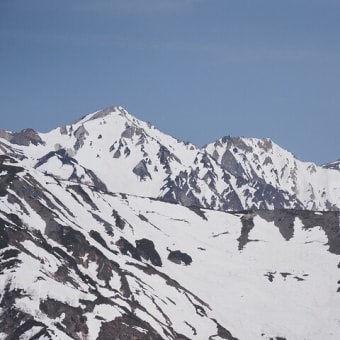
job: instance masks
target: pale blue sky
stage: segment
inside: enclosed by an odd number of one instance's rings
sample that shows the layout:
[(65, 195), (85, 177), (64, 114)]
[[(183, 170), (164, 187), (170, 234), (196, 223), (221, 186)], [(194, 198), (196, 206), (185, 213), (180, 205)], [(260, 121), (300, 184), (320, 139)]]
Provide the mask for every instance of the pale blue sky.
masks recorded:
[(178, 138), (201, 146), (225, 135), (253, 137), (268, 137), (303, 160), (325, 163), (340, 158), (340, 0), (73, 0), (0, 0), (0, 102), (1, 114), (0, 129), (15, 130), (31, 127), (42, 132), (71, 123), (83, 115), (111, 105), (121, 105), (140, 119), (151, 122), (163, 131)]

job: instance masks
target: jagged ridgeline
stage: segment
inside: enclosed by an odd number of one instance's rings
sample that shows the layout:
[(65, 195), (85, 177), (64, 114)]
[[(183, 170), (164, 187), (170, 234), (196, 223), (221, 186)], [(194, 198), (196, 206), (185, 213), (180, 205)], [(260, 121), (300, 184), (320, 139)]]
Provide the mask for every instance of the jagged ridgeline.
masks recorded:
[(336, 162), (322, 167), (296, 159), (291, 153), (281, 148), (268, 139), (225, 137), (202, 148), (189, 143), (184, 143), (161, 132), (149, 123), (138, 120), (121, 107), (111, 107), (86, 116), (73, 124), (42, 134), (29, 129), (20, 133), (2, 132), (0, 134), (10, 144), (2, 146), (10, 153), (10, 148), (15, 148), (15, 153), (21, 154), (24, 163), (56, 178), (92, 185), (103, 190), (157, 198), (187, 206), (194, 205), (216, 210), (271, 209), (340, 210), (340, 173)]
[(150, 124), (138, 120), (121, 107), (112, 107), (86, 116), (73, 124), (42, 134), (29, 129), (18, 132), (0, 131), (0, 339), (283, 339), (340, 339), (340, 232), (339, 228), (340, 176), (338, 161), (322, 167), (300, 161), (268, 139), (257, 139), (225, 137), (202, 148), (182, 142), (164, 134)]

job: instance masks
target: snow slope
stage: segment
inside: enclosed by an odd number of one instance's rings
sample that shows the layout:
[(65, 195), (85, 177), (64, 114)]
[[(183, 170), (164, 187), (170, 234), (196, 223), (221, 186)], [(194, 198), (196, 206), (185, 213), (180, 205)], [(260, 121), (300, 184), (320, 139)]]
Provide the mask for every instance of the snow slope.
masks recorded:
[(340, 335), (340, 288), (339, 284), (340, 248), (339, 213), (285, 210), (267, 210), (232, 213), (178, 205), (139, 196), (107, 192), (88, 185), (58, 179), (30, 167), (14, 158), (3, 156), (1, 161), (0, 232), (0, 293), (0, 339), (112, 339), (201, 339), (338, 339)]
[(257, 139), (225, 137), (203, 148), (179, 141), (162, 133), (150, 124), (138, 120), (121, 107), (113, 107), (87, 115), (73, 124), (42, 134), (29, 129), (18, 132), (0, 131), (0, 339), (201, 339), (309, 339), (340, 339), (340, 278), (339, 175), (336, 162), (327, 168), (300, 161), (268, 139)]

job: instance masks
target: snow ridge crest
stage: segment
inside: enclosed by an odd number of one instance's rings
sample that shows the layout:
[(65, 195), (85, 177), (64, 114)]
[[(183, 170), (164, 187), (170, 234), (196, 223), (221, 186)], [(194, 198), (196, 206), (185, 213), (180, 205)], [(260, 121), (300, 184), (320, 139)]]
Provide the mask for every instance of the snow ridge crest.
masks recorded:
[[(275, 209), (340, 210), (340, 173), (335, 165), (320, 167), (312, 163), (299, 161), (293, 154), (281, 148), (268, 138), (261, 139), (226, 136), (202, 148), (189, 143), (185, 143), (163, 133), (152, 125), (136, 118), (121, 106), (113, 106), (90, 114), (73, 124), (57, 129), (45, 134), (30, 133), (30, 138), (23, 144), (22, 153), (26, 154), (26, 162), (37, 169), (64, 180), (75, 180), (93, 185), (93, 178), (109, 191), (158, 198), (182, 204), (186, 206), (191, 205), (220, 210)], [(54, 154), (50, 157), (51, 153), (65, 149), (65, 153)], [(16, 141), (8, 138), (10, 145)], [(66, 156), (74, 159), (67, 161)], [(84, 175), (90, 172), (91, 176)]]

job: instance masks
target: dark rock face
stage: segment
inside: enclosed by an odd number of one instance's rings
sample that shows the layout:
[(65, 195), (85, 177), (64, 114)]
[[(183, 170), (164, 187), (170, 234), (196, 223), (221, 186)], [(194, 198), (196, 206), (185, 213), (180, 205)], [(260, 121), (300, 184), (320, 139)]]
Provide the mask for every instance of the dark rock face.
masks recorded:
[(90, 236), (105, 248), (109, 249), (105, 241), (101, 236), (99, 232), (94, 230), (91, 230), (89, 234)]
[(8, 132), (1, 130), (0, 131), (0, 137), (4, 138), (10, 142), (14, 144), (28, 146), (31, 144), (36, 145), (40, 144), (44, 144), (44, 143), (39, 135), (35, 130), (31, 129), (25, 129), (19, 132)]
[(85, 142), (86, 138), (89, 134), (88, 132), (82, 124), (75, 132), (74, 130), (74, 136), (76, 137), (76, 141), (74, 145), (74, 148), (77, 152), (84, 144), (84, 140)]
[(170, 175), (162, 189), (166, 190), (166, 192), (161, 198), (166, 201), (173, 203), (179, 203), (185, 206), (201, 206), (200, 200), (196, 197), (195, 193), (200, 191), (199, 187), (196, 185), (196, 181), (194, 177), (193, 178), (193, 173), (188, 174), (188, 172), (181, 171), (178, 176), (174, 177), (176, 178), (171, 180)]
[(296, 212), (292, 211), (289, 211), (284, 210), (280, 211), (276, 211), (275, 214), (270, 211), (259, 211), (258, 214), (263, 218), (268, 221), (274, 222), (274, 224), (278, 227), (281, 234), (284, 238), (285, 240), (289, 241), (294, 235), (294, 223), (295, 219), (297, 216)]
[(116, 111), (122, 112), (119, 107), (113, 106), (111, 106), (106, 108), (102, 110), (101, 110), (94, 114), (91, 118), (91, 120), (94, 120), (99, 118), (103, 118), (113, 113), (114, 112), (118, 112)]
[(67, 127), (65, 126), (61, 126), (59, 130), (62, 135), (67, 135), (68, 133)]
[(139, 251), (128, 241), (125, 238), (121, 237), (116, 243), (116, 244), (119, 248), (121, 253), (124, 255), (129, 255), (135, 259), (139, 261), (141, 261), (141, 257)]
[(176, 251), (170, 251), (169, 255), (168, 256), (168, 260), (177, 264), (181, 264), (190, 265), (192, 261), (192, 257), (185, 253), (184, 253), (179, 250), (174, 250)]
[(172, 153), (171, 153), (169, 149), (163, 145), (160, 145), (159, 150), (157, 154), (158, 160), (159, 158), (160, 163), (167, 174), (171, 174), (170, 162), (172, 161), (176, 161), (176, 162), (181, 164), (181, 161)]
[(233, 337), (233, 336), (230, 331), (229, 331), (226, 329), (221, 325), (214, 319), (212, 320), (216, 323), (218, 332), (217, 335), (223, 339), (232, 340), (238, 340), (237, 338)]
[[(80, 197), (83, 201), (85, 203), (89, 205), (94, 211), (98, 210), (98, 208), (92, 200), (86, 191), (79, 185), (75, 185), (77, 184), (73, 185), (68, 185), (67, 188), (69, 191), (73, 191), (74, 192), (79, 196), (76, 197)], [(82, 204), (79, 199), (77, 199), (79, 203), (81, 203)]]
[(147, 178), (152, 179), (152, 178), (149, 172), (148, 171), (145, 160), (141, 160), (133, 169), (133, 173), (135, 173), (140, 179), (142, 181), (146, 180)]
[(254, 214), (250, 212), (241, 217), (242, 226), (241, 233), (240, 237), (237, 239), (239, 242), (238, 249), (241, 250), (243, 249), (248, 242), (253, 241), (248, 238), (250, 232), (253, 228), (254, 226), (254, 222), (253, 220)]
[(88, 328), (86, 322), (87, 321), (86, 316), (83, 316), (84, 311), (79, 307), (72, 307), (68, 305), (52, 299), (48, 299), (40, 303), (40, 310), (51, 318), (55, 319), (60, 318), (63, 313), (64, 317), (61, 323), (59, 323), (59, 328), (61, 329), (68, 335), (75, 339), (79, 339), (79, 333), (80, 333), (86, 336), (88, 333)]
[(12, 165), (7, 165), (3, 164), (4, 159), (8, 159), (6, 158), (8, 157), (0, 155), (0, 196), (6, 196), (8, 187), (13, 181), (18, 173), (22, 172), (24, 169), (21, 167), (16, 166)]
[(261, 180), (260, 182), (256, 182), (255, 186), (256, 190), (254, 196), (256, 202), (260, 202), (259, 209), (269, 209), (273, 207), (276, 209), (283, 209), (285, 205), (292, 204), (296, 209), (300, 209), (304, 206), (296, 198), (289, 195), (282, 190), (276, 188), (270, 184), (264, 183)]
[(122, 237), (115, 243), (119, 247), (121, 254), (128, 255), (139, 261), (142, 261), (142, 259), (149, 261), (156, 266), (162, 266), (162, 262), (160, 257), (158, 253), (155, 248), (154, 244), (151, 240), (145, 239), (135, 240), (136, 246), (134, 246), (128, 241)]
[(300, 210), (269, 210), (265, 211), (261, 211), (255, 212), (268, 221), (274, 222), (283, 237), (288, 241), (294, 236), (294, 222), (297, 217), (302, 221), (305, 229), (309, 229), (320, 226), (324, 231), (327, 236), (328, 240), (329, 251), (340, 256), (340, 236), (339, 219), (340, 213), (336, 211), (320, 212)]
[(152, 264), (156, 266), (162, 266), (162, 262), (160, 257), (155, 248), (154, 244), (151, 240), (145, 239), (141, 239), (136, 241), (136, 249), (140, 256), (146, 260), (150, 260)]
[[(107, 192), (107, 188), (105, 184), (100, 180), (94, 172), (88, 169), (85, 169), (86, 176), (87, 175), (90, 179), (93, 184), (94, 188), (94, 189), (99, 190), (105, 192)], [(72, 177), (74, 173), (71, 176), (71, 180), (72, 178)], [(77, 175), (76, 178), (78, 178)]]
[(235, 191), (231, 191), (227, 193), (222, 193), (224, 199), (224, 203), (222, 205), (222, 209), (228, 211), (238, 211), (243, 210), (243, 206), (238, 196)]
[(122, 219), (118, 213), (118, 212), (113, 209), (112, 214), (113, 218), (114, 216), (115, 221), (115, 225), (122, 230), (123, 230), (126, 224), (126, 222)]
[(135, 127), (137, 126), (126, 125), (126, 129), (122, 132), (121, 137), (124, 138), (131, 139), (136, 135), (140, 137), (145, 137), (145, 133), (143, 129), (139, 128)]
[(221, 166), (226, 170), (233, 175), (237, 177), (244, 177), (245, 175), (242, 167), (235, 158), (233, 154), (228, 150), (226, 150), (222, 157), (221, 162)]
[(122, 317), (117, 318), (110, 322), (103, 324), (101, 328), (99, 333), (98, 340), (112, 340), (114, 335), (114, 339), (121, 340), (127, 339), (154, 340), (162, 340), (162, 337), (146, 322), (132, 315), (125, 315)]

